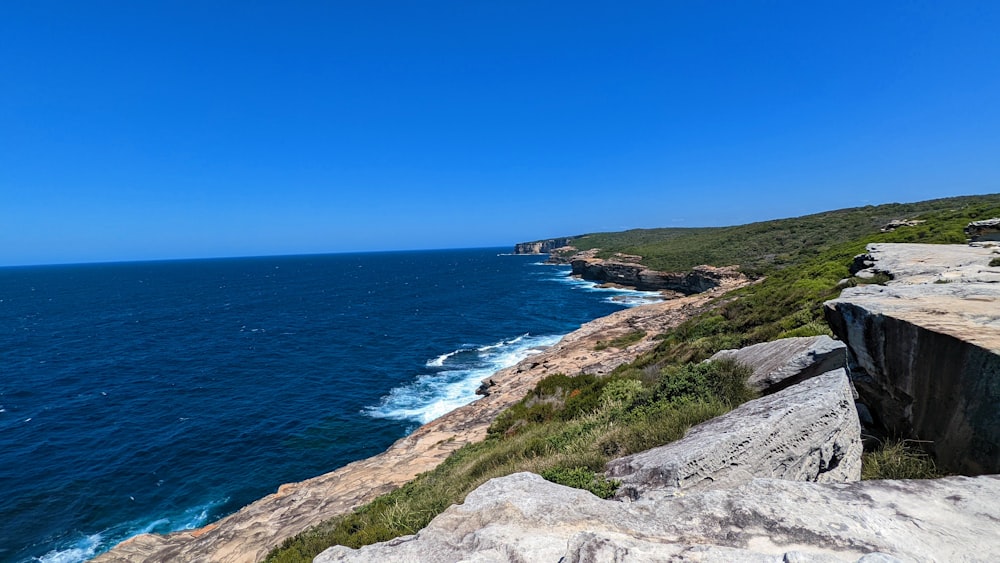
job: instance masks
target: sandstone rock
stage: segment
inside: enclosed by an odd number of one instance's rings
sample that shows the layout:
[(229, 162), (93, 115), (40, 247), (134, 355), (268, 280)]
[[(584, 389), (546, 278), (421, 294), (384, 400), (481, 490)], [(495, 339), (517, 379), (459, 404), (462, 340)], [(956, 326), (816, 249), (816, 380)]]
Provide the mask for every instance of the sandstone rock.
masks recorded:
[(565, 237), (538, 241), (521, 243), (516, 244), (514, 250), (514, 254), (544, 254), (548, 253), (554, 249), (567, 246), (574, 237)]
[(964, 230), (965, 234), (973, 241), (1000, 241), (1000, 217), (990, 219), (972, 222), (967, 225)]
[(923, 245), (881, 244), (869, 246), (875, 269), (889, 273), (894, 279), (886, 286), (868, 286), (845, 289), (839, 298), (825, 303), (825, 314), (835, 334), (849, 346), (851, 360), (862, 372), (853, 376), (855, 387), (878, 421), (891, 433), (926, 440), (940, 465), (952, 471), (970, 474), (1000, 473), (1000, 323), (1000, 282), (1000, 268), (985, 267), (991, 250), (960, 245)]
[(746, 482), (756, 477), (768, 477), (804, 481), (833, 482), (854, 481), (860, 479), (862, 446), (858, 418), (849, 381), (845, 370), (837, 369), (774, 394), (748, 402), (728, 413), (692, 428), (684, 438), (673, 443), (612, 461), (607, 466), (608, 477), (622, 480), (617, 497), (636, 499), (698, 489), (729, 487)]
[(725, 358), (731, 358), (754, 369), (754, 373), (748, 380), (748, 384), (757, 391), (763, 393), (772, 393), (809, 378), (840, 368), (847, 368), (847, 354), (846, 345), (827, 336), (822, 336), (787, 338), (758, 344), (735, 350), (723, 350), (713, 355), (710, 360)]
[(680, 292), (686, 295), (700, 293), (729, 284), (742, 284), (747, 279), (734, 267), (718, 268), (710, 266), (698, 266), (687, 272), (673, 273), (656, 271), (632, 262), (624, 262), (577, 255), (571, 262), (573, 274), (592, 281), (618, 284), (645, 291), (667, 290)]
[(899, 219), (890, 221), (879, 230), (884, 233), (893, 231), (899, 228), (904, 227), (916, 226), (925, 222), (924, 220), (912, 220)]
[(471, 493), (463, 504), (450, 507), (418, 534), (355, 550), (343, 547), (330, 548), (315, 559), (316, 563), (340, 561), (412, 562), (416, 561), (539, 562), (758, 561), (765, 562), (824, 561), (994, 561), (1000, 559), (1000, 480), (995, 476), (971, 478), (961, 477), (922, 481), (870, 481), (833, 485), (760, 478), (737, 488), (696, 492), (682, 496), (627, 503), (600, 500), (589, 493), (550, 483), (533, 474), (521, 473), (489, 481)]

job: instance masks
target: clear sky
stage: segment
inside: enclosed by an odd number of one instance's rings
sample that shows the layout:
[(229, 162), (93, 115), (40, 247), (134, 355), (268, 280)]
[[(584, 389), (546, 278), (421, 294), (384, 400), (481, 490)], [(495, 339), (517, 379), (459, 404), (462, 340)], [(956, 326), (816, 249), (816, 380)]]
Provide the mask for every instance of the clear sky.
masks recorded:
[(523, 240), (626, 228), (735, 224), (861, 205), (1000, 191), (1000, 2), (742, 1), (561, 2), (461, 1), (186, 2), (29, 0), (0, 2), (0, 265), (68, 262), (510, 245)]

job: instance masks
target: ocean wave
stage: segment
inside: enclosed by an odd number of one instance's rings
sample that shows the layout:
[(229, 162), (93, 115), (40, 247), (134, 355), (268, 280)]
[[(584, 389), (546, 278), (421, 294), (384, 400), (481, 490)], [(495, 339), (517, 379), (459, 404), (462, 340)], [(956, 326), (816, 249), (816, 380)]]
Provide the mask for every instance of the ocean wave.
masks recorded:
[[(463, 348), (440, 356), (431, 362), (441, 359), (441, 363), (435, 367), (446, 368), (440, 371), (418, 375), (411, 383), (392, 389), (382, 400), (379, 405), (367, 407), (364, 412), (371, 417), (399, 420), (411, 420), (424, 424), (473, 401), (478, 397), (475, 393), (482, 380), (498, 370), (515, 365), (522, 360), (558, 342), (563, 335), (533, 336), (526, 334), (511, 339), (471, 349)], [(474, 358), (464, 357), (473, 354)]]
[(608, 294), (604, 300), (608, 302), (619, 304), (626, 307), (631, 307), (663, 301), (663, 296), (657, 291), (643, 291), (623, 288), (609, 287), (599, 287), (599, 283), (570, 276), (572, 272), (568, 269), (550, 278), (552, 281), (556, 281), (570, 285), (575, 289), (579, 289), (590, 292), (596, 292)]
[(135, 536), (148, 533), (164, 534), (198, 528), (206, 524), (214, 508), (228, 502), (228, 497), (189, 508), (178, 514), (160, 517), (147, 521), (132, 521), (97, 533), (75, 538), (41, 556), (31, 558), (24, 561), (43, 563), (82, 563), (108, 550), (119, 543)]
[(76, 563), (85, 561), (97, 555), (97, 551), (102, 543), (102, 534), (94, 534), (78, 540), (71, 546), (61, 550), (53, 550), (40, 557), (30, 560), (42, 563)]

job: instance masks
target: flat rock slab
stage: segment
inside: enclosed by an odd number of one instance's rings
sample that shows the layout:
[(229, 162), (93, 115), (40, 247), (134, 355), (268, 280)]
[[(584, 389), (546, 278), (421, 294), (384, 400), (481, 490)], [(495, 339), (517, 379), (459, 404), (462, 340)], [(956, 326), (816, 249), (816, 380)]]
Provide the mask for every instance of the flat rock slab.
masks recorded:
[(851, 387), (845, 370), (838, 369), (765, 397), (748, 402), (728, 413), (694, 427), (681, 440), (609, 462), (607, 476), (623, 481), (617, 496), (634, 499), (700, 489), (732, 487), (761, 476), (802, 481), (837, 482), (860, 480), (862, 446), (859, 422)]
[(550, 483), (533, 474), (521, 473), (490, 481), (473, 491), (462, 505), (451, 506), (417, 534), (355, 550), (339, 546), (328, 549), (314, 560), (318, 563), (341, 561), (421, 562), (545, 562), (756, 561), (765, 562), (820, 561), (1000, 561), (1000, 478), (993, 476), (917, 481), (869, 481), (844, 484), (825, 484), (766, 479), (758, 479), (739, 487), (631, 503), (602, 500), (586, 492)]
[(847, 368), (847, 352), (846, 345), (827, 336), (820, 336), (787, 338), (753, 345), (735, 350), (722, 350), (713, 355), (710, 360), (730, 358), (753, 368), (754, 372), (747, 382), (752, 388), (761, 393), (772, 393), (809, 378), (840, 368)]
[(1000, 257), (1000, 249), (963, 245), (920, 244), (900, 243), (874, 243), (867, 246), (868, 259), (875, 264), (871, 270), (887, 273), (893, 277), (896, 283), (917, 284), (940, 282), (966, 282), (1000, 283), (1000, 267), (989, 267), (992, 258)]

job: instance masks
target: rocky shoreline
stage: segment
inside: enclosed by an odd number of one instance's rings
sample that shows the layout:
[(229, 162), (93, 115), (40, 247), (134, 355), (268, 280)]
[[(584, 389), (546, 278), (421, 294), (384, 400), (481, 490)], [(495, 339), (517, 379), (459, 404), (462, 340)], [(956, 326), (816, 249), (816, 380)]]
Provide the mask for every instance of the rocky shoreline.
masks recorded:
[[(94, 563), (157, 561), (197, 561), (227, 563), (249, 563), (263, 560), (268, 552), (286, 539), (328, 519), (356, 508), (432, 469), (463, 445), (483, 439), (490, 424), (499, 413), (522, 398), (542, 378), (557, 373), (586, 373), (605, 374), (656, 346), (653, 336), (677, 325), (711, 306), (713, 299), (747, 283), (745, 279), (733, 278), (703, 293), (626, 309), (587, 323), (550, 348), (486, 379), (482, 388), (486, 396), (422, 426), (378, 455), (351, 463), (332, 472), (305, 481), (283, 485), (277, 491), (216, 522), (195, 530), (178, 532), (167, 535), (145, 534), (133, 537), (94, 559)], [(647, 335), (624, 348), (602, 347), (598, 343), (638, 331)]]
[[(1000, 475), (996, 475), (1000, 462), (1000, 388), (1000, 266), (992, 265), (1000, 249), (950, 245), (877, 244), (868, 246), (869, 267), (891, 279), (888, 284), (851, 287), (823, 305), (838, 342), (824, 336), (781, 339), (718, 353), (713, 359), (729, 356), (754, 370), (747, 382), (764, 395), (692, 428), (675, 442), (609, 461), (604, 474), (621, 482), (615, 498), (608, 500), (525, 473), (492, 479), (440, 514), (418, 533), (357, 549), (334, 545), (315, 558), (315, 563), (351, 562), (472, 561), (574, 562), (721, 561), (799, 562), (997, 561), (1000, 557)], [(910, 430), (907, 435), (934, 450), (942, 467), (976, 477), (862, 481), (862, 440), (883, 425)]]

